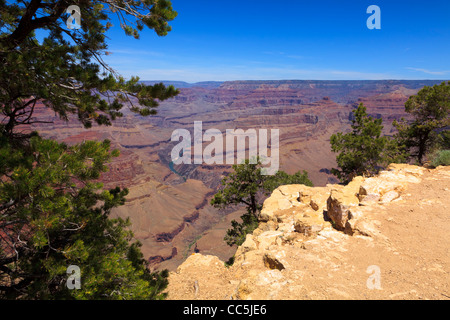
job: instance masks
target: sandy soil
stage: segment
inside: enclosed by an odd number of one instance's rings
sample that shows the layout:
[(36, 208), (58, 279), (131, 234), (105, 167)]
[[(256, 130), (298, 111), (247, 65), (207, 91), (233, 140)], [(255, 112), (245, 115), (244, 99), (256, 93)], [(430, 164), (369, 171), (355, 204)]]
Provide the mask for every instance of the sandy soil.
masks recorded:
[(376, 229), (370, 237), (359, 235), (350, 236), (335, 230), (329, 232), (327, 237), (319, 237), (296, 244), (282, 245), (269, 251), (282, 257), (285, 268), (279, 270), (265, 266), (259, 253), (252, 255), (246, 253), (247, 261), (225, 269), (222, 261), (212, 256), (192, 255), (176, 272), (171, 273), (168, 291), (170, 299), (288, 299), (292, 300), (309, 299), (415, 299), (450, 300), (450, 167), (440, 170), (430, 170), (423, 174), (421, 183), (409, 185), (400, 198), (389, 203), (374, 206), (370, 216)]

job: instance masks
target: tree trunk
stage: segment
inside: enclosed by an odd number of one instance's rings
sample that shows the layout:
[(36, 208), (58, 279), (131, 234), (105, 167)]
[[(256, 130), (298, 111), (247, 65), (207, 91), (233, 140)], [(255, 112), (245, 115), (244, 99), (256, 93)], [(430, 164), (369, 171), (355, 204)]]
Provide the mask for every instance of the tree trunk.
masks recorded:
[(258, 211), (258, 207), (256, 201), (256, 196), (257, 195), (253, 194), (251, 196), (251, 210), (253, 215), (257, 218), (259, 217)]
[(423, 165), (423, 157), (424, 157), (427, 150), (426, 146), (428, 141), (428, 136), (429, 138), (430, 131), (426, 131), (419, 139), (419, 144), (418, 157), (418, 161), (420, 165)]

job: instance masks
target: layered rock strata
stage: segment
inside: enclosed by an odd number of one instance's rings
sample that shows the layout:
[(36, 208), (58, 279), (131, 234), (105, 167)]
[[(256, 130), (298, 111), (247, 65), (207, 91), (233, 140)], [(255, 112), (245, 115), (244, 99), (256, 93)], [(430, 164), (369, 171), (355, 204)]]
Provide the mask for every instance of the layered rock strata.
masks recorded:
[[(357, 177), (348, 185), (328, 185), (324, 187), (314, 188), (301, 185), (279, 186), (264, 203), (259, 226), (236, 251), (234, 264), (228, 268), (218, 257), (194, 253), (170, 275), (168, 292), (170, 299), (405, 299), (448, 299), (450, 292), (449, 223), (450, 167), (431, 169), (401, 164), (393, 164), (377, 176), (369, 178)], [(379, 275), (371, 272), (379, 270)]]

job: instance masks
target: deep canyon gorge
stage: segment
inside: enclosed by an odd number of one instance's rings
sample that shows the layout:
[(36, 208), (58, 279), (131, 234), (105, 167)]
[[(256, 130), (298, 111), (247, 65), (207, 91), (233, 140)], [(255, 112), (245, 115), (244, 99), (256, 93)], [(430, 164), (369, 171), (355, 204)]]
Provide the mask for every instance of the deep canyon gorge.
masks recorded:
[(220, 186), (221, 178), (232, 170), (230, 165), (185, 164), (173, 165), (170, 152), (176, 143), (171, 141), (171, 133), (178, 128), (193, 131), (194, 121), (202, 121), (204, 130), (214, 128), (224, 132), (228, 129), (280, 129), (280, 169), (291, 174), (300, 170), (306, 170), (315, 186), (324, 186), (329, 183), (336, 183), (337, 179), (330, 173), (330, 169), (336, 166), (335, 155), (331, 151), (329, 139), (333, 133), (350, 130), (353, 109), (363, 102), (371, 116), (383, 119), (385, 135), (393, 134), (392, 121), (406, 116), (404, 105), (408, 98), (417, 93), (422, 87), (441, 83), (442, 81), (412, 80), (352, 81), (317, 81), (288, 80), (284, 81), (251, 81), (205, 82), (194, 84), (179, 82), (165, 82), (180, 89), (180, 95), (160, 104), (157, 116), (142, 117), (124, 108), (124, 115), (108, 127), (95, 126), (87, 131), (76, 120), (67, 122), (60, 120), (50, 111), (41, 106), (36, 109), (36, 117), (53, 123), (35, 127), (42, 136), (71, 144), (87, 140), (111, 140), (113, 148), (120, 150), (121, 155), (112, 161), (109, 171), (100, 178), (107, 188), (118, 186), (128, 188), (130, 192), (125, 205), (114, 210), (113, 217), (130, 217), (135, 238), (143, 244), (142, 251), (153, 269), (175, 269), (193, 252), (214, 255), (226, 261), (237, 249), (227, 246), (223, 238), (233, 219), (237, 219), (243, 212), (242, 208), (215, 209), (210, 204), (210, 200)]

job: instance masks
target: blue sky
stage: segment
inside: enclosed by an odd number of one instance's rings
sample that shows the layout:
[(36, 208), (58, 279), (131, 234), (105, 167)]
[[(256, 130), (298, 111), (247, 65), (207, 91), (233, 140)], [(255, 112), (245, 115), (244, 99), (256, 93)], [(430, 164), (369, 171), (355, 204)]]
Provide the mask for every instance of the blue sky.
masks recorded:
[[(270, 0), (171, 0), (178, 17), (171, 23), (173, 30), (165, 37), (159, 37), (150, 30), (143, 31), (139, 41), (125, 35), (117, 24), (108, 32), (110, 55), (105, 60), (123, 76), (137, 75), (143, 80), (177, 80), (189, 82), (205, 81), (307, 79), (317, 80), (406, 79), (450, 79), (450, 1), (446, 0), (335, 0), (331, 1), (311, 0)], [(370, 15), (366, 11), (370, 5), (378, 5), (381, 10), (381, 30), (368, 30), (366, 23)]]

